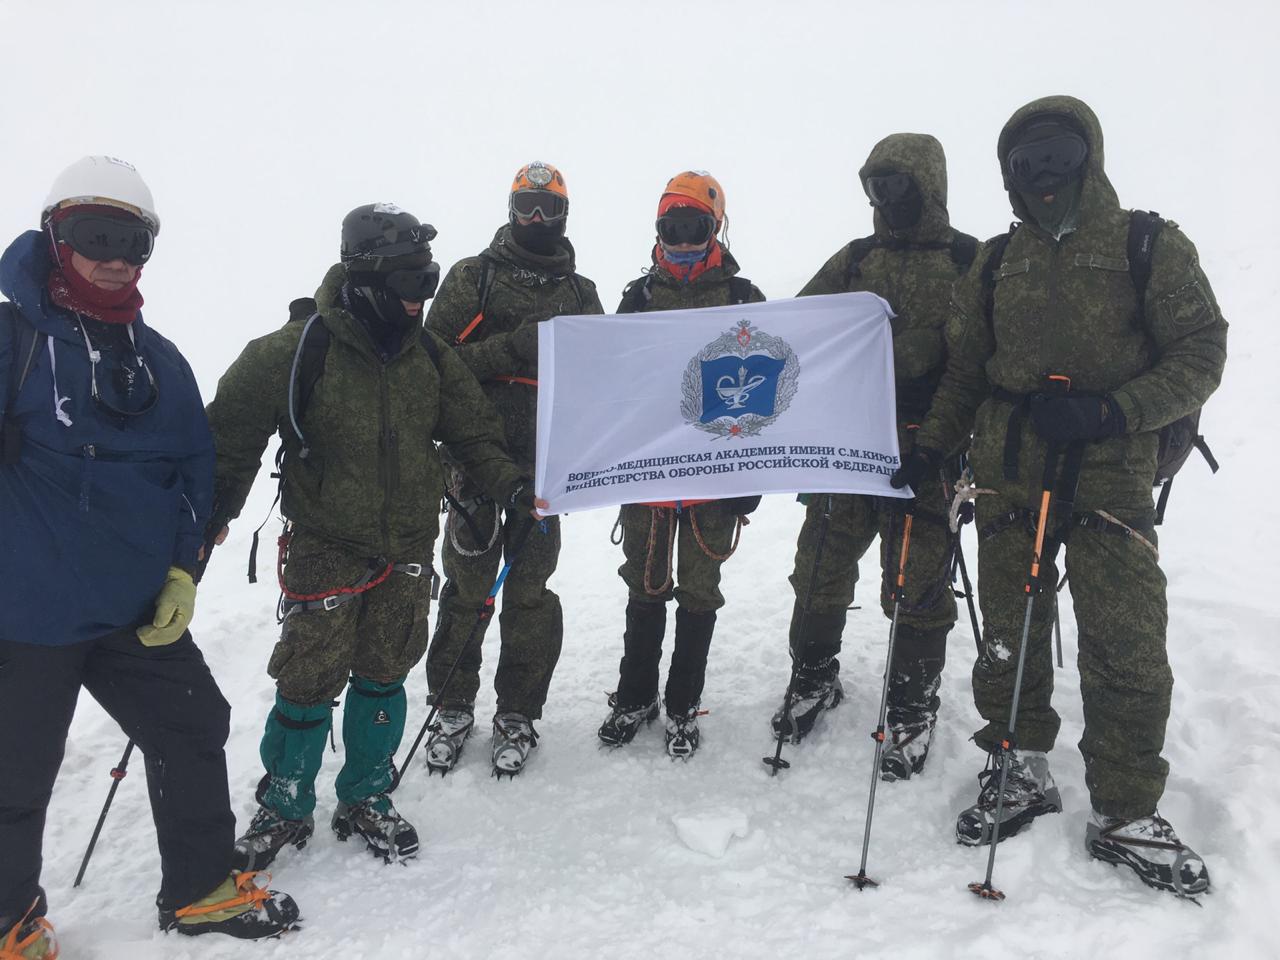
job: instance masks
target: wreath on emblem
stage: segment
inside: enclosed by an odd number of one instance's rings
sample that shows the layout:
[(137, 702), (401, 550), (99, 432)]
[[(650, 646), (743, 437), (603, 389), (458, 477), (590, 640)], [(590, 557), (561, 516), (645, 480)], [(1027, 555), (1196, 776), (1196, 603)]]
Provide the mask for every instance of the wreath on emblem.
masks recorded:
[[(764, 333), (745, 319), (739, 321), (736, 329), (731, 329), (709, 343), (690, 360), (682, 379), (681, 414), (687, 424), (719, 437), (757, 436), (787, 410), (798, 389), (800, 365), (794, 350), (780, 337)], [(759, 353), (784, 362), (778, 379), (773, 412), (767, 416), (752, 412), (736, 415), (725, 415), (703, 423), (702, 363), (729, 356), (745, 358)]]

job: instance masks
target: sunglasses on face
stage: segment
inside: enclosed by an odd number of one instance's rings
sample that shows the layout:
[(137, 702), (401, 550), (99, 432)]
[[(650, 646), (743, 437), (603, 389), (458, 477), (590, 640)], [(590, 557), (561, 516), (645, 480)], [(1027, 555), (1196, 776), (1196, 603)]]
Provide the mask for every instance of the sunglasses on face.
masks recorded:
[(136, 220), (123, 220), (92, 213), (78, 214), (73, 213), (57, 223), (54, 229), (56, 238), (71, 247), (74, 251), (90, 260), (104, 262), (122, 259), (136, 267), (146, 263), (153, 251), (154, 233), (151, 228)]
[(531, 220), (536, 214), (545, 222), (552, 222), (567, 217), (568, 203), (566, 198), (550, 191), (534, 190), (524, 190), (512, 194), (510, 200), (510, 210), (513, 215), (522, 220)]
[(916, 185), (914, 179), (911, 175), (903, 173), (893, 173), (888, 175), (868, 177), (865, 182), (865, 191), (869, 199), (874, 206), (884, 206), (896, 203), (908, 197), (914, 190)]

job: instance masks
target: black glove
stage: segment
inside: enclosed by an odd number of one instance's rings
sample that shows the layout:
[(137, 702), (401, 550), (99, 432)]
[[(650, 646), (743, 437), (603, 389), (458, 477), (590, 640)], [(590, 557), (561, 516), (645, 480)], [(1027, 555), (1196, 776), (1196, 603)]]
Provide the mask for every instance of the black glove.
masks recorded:
[(528, 515), (536, 509), (534, 488), (532, 479), (523, 476), (516, 482), (507, 500), (507, 510), (512, 511), (517, 511)]
[(728, 512), (737, 516), (745, 516), (754, 512), (759, 506), (762, 500), (760, 495), (724, 499), (719, 501)]
[(923, 481), (928, 477), (937, 475), (944, 456), (938, 451), (927, 447), (915, 448), (903, 458), (900, 468), (890, 477), (890, 485), (895, 489), (901, 489), (908, 486), (918, 494)]
[(1080, 395), (1056, 396), (1036, 393), (1030, 400), (1030, 415), (1036, 433), (1045, 440), (1062, 443), (1079, 440), (1097, 440), (1120, 435), (1125, 431), (1125, 417), (1118, 404), (1110, 396)]

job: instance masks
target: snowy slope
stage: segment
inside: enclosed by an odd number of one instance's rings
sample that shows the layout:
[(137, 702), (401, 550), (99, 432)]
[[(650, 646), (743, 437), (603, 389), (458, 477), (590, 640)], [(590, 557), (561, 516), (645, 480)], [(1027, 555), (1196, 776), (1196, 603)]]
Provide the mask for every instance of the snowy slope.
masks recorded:
[[(1010, 217), (993, 156), (996, 133), (1013, 108), (1042, 93), (1074, 92), (1096, 107), (1108, 136), (1107, 168), (1124, 202), (1173, 216), (1196, 243), (1233, 330), (1227, 377), (1202, 423), (1224, 468), (1214, 479), (1197, 459), (1181, 475), (1160, 546), (1170, 583), (1169, 647), (1177, 682), (1166, 751), (1173, 768), (1162, 810), (1209, 861), (1216, 890), (1198, 907), (1157, 894), (1083, 854), (1084, 789), (1073, 621), (1065, 615), (1067, 667), (1056, 678), (1063, 731), (1051, 761), (1068, 809), (1000, 848), (995, 880), (1010, 896), (1002, 905), (979, 902), (963, 889), (983, 874), (986, 854), (953, 844), (953, 814), (972, 799), (982, 756), (966, 741), (977, 720), (967, 689), (973, 638), (963, 620), (953, 633), (936, 751), (923, 778), (880, 787), (869, 869), (883, 887), (859, 894), (842, 877), (857, 870), (887, 627), (867, 588), (849, 622), (843, 673), (849, 698), (775, 780), (766, 775), (767, 721), (785, 686), (790, 563), (801, 509), (782, 496), (764, 503), (730, 564), (708, 679), (703, 751), (686, 765), (666, 760), (657, 726), (621, 752), (598, 750), (594, 734), (616, 675), (625, 598), (607, 510), (567, 517), (556, 588), (565, 600), (566, 640), (532, 767), (513, 783), (489, 779), (484, 737), (470, 743), (459, 770), (445, 780), (411, 772), (396, 798), (425, 841), (418, 862), (388, 868), (326, 833), (276, 866), (275, 881), (301, 902), (307, 929), (251, 952), (280, 957), (806, 957), (1275, 957), (1269, 913), (1279, 892), (1280, 814), (1273, 768), (1280, 754), (1280, 681), (1275, 424), (1279, 244), (1270, 228), (1280, 212), (1270, 176), (1280, 138), (1271, 107), (1280, 84), (1271, 43), (1279, 17), (1264, 3), (898, 3), (557, 4), (132, 2), (9, 3), (0, 4), (0, 127), (6, 135), (0, 235), (31, 227), (53, 173), (83, 153), (111, 152), (135, 161), (155, 192), (165, 227), (143, 283), (149, 319), (185, 349), (207, 393), (247, 339), (283, 323), (287, 301), (312, 290), (335, 255), (339, 218), (355, 204), (390, 198), (436, 224), (442, 263), (476, 252), (503, 220), (508, 179), (522, 162), (541, 156), (565, 170), (574, 202), (570, 233), (606, 304), (646, 264), (654, 203), (667, 176), (692, 165), (711, 169), (726, 186), (734, 253), (768, 295), (791, 295), (840, 244), (870, 229), (854, 173), (874, 141), (897, 129), (934, 132), (949, 151), (953, 222), (980, 237), (1002, 230)], [(124, 738), (87, 696), (78, 714), (50, 813), (44, 877), (66, 958), (234, 957), (243, 947), (162, 937), (153, 927), (158, 868), (140, 764), (123, 785), (83, 889), (70, 885)], [(196, 635), (234, 708), (229, 757), (237, 816), (251, 815), (259, 730), (273, 693), (263, 668), (275, 634), (273, 584), (243, 582), (248, 535), (271, 501), (265, 476), (202, 587)], [(339, 756), (321, 773), (319, 817), (327, 817)], [(411, 676), (412, 730), (423, 720), (424, 676)], [(492, 708), (490, 664), (478, 709)]]

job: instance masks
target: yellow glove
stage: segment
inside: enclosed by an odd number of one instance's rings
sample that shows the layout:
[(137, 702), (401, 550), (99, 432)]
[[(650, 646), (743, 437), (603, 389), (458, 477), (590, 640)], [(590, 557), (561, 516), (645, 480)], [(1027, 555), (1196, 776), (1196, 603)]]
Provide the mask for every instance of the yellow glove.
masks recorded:
[(193, 617), (196, 592), (196, 587), (190, 574), (178, 567), (169, 567), (165, 583), (156, 599), (152, 624), (139, 627), (136, 632), (142, 644), (149, 647), (163, 646), (173, 643), (181, 637)]

